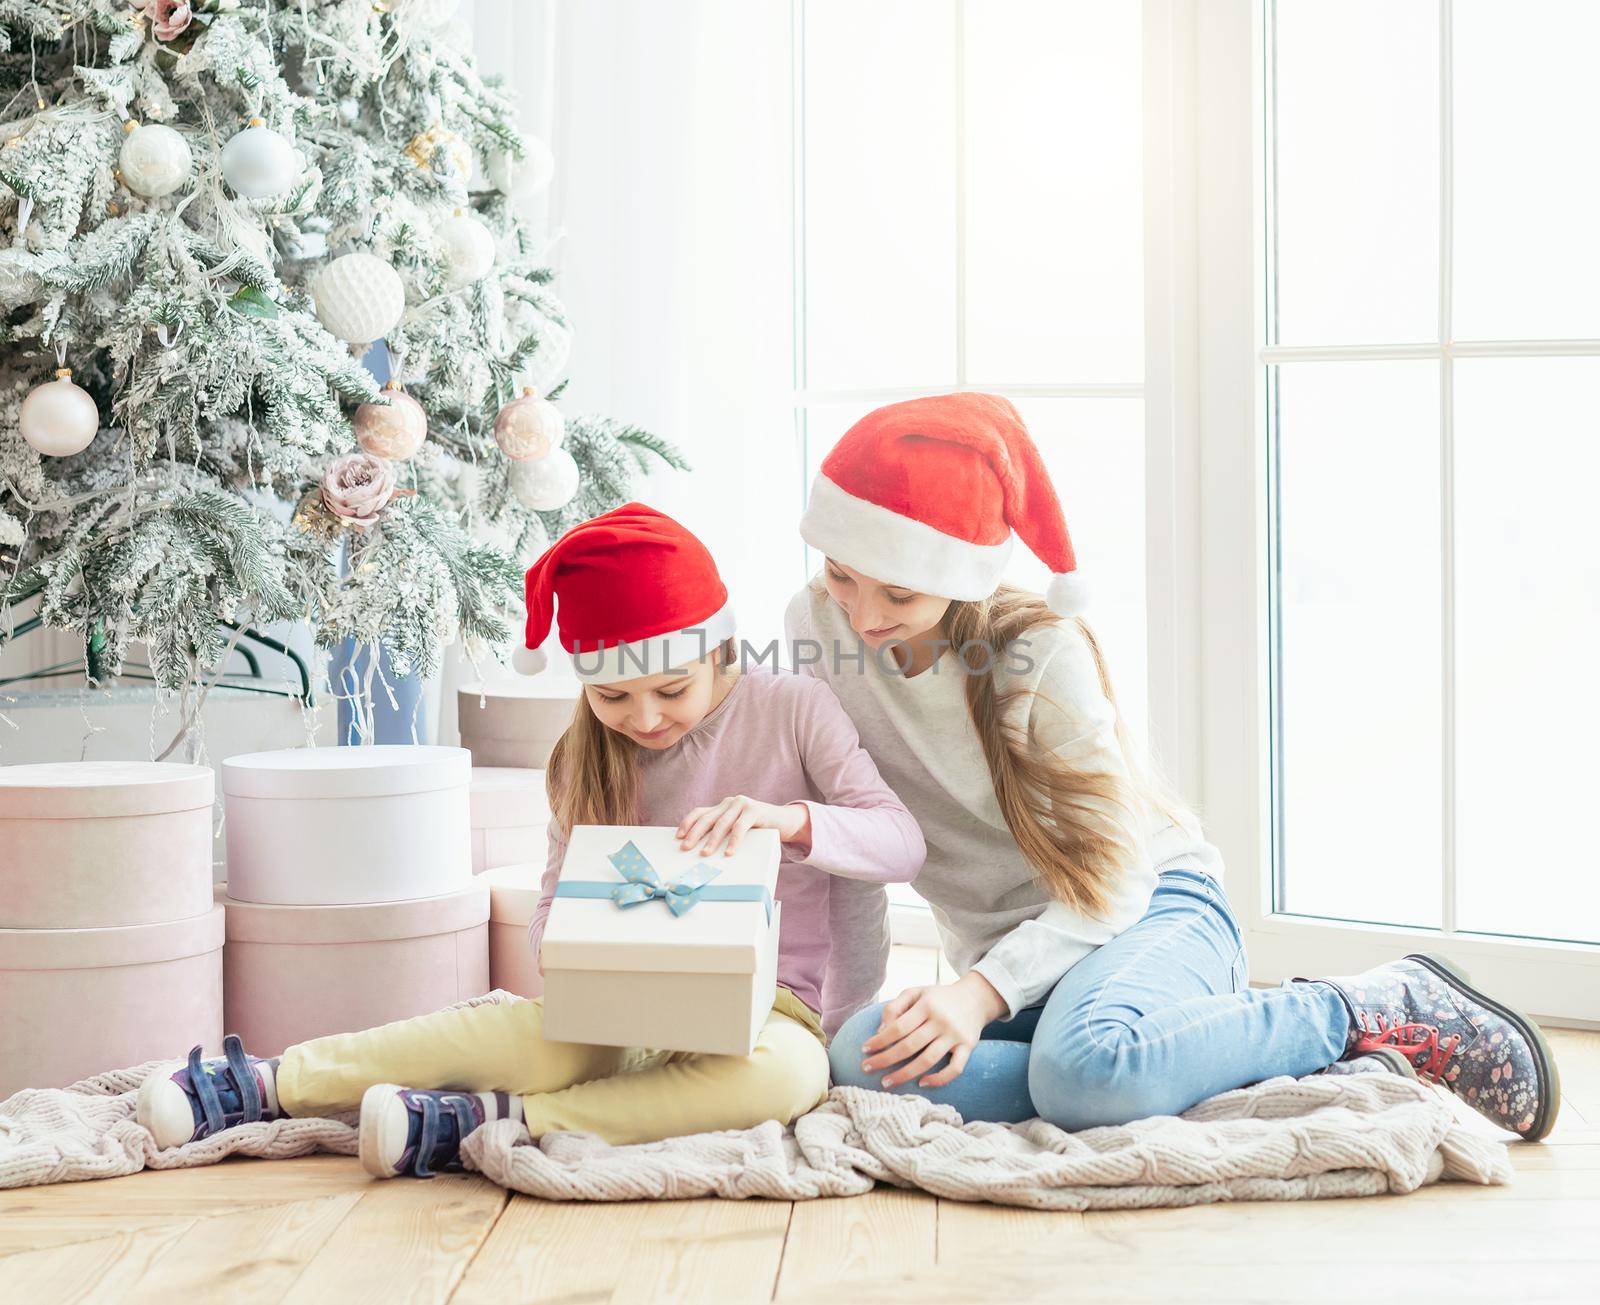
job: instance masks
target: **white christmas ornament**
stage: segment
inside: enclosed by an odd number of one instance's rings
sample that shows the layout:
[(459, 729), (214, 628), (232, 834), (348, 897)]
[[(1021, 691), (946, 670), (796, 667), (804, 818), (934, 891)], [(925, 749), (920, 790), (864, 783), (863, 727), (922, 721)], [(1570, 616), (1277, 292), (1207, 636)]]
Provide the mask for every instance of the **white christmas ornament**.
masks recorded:
[(435, 230), (445, 260), (447, 283), (453, 288), (459, 288), (481, 279), (492, 269), (495, 256), (495, 240), (487, 226), (475, 216), (458, 209), (453, 215), (440, 223)]
[(509, 471), (509, 481), (512, 491), (523, 505), (534, 511), (553, 511), (565, 506), (577, 492), (580, 476), (576, 462), (564, 448), (554, 448), (546, 456), (532, 460), (512, 461)]
[(524, 154), (519, 160), (506, 151), (498, 151), (490, 155), (485, 164), (486, 175), (496, 189), (513, 198), (529, 198), (543, 191), (552, 179), (555, 165), (553, 155), (548, 145), (540, 138), (525, 134), (521, 139)]
[(337, 258), (320, 270), (309, 284), (318, 319), (337, 338), (356, 344), (365, 344), (382, 338), (398, 323), (405, 309), (405, 292), (400, 276), (387, 262), (370, 253), (355, 252)]
[(71, 368), (57, 368), (55, 380), (34, 388), (23, 401), (19, 413), (19, 430), (28, 444), (44, 456), (65, 457), (80, 452), (91, 444), (99, 430), (99, 413), (93, 397), (71, 380)]
[(248, 126), (230, 138), (221, 150), (221, 168), (225, 182), (240, 196), (251, 199), (265, 198), (280, 194), (292, 185), (302, 160), (285, 137), (265, 125), (261, 118), (252, 118)]
[(172, 193), (187, 182), (192, 172), (193, 158), (188, 142), (177, 131), (162, 124), (130, 124), (119, 154), (118, 167), (124, 184), (135, 193), (147, 198), (157, 198)]
[(501, 408), (494, 423), (495, 439), (502, 452), (514, 461), (526, 461), (544, 458), (564, 442), (564, 418), (556, 407), (530, 388)]

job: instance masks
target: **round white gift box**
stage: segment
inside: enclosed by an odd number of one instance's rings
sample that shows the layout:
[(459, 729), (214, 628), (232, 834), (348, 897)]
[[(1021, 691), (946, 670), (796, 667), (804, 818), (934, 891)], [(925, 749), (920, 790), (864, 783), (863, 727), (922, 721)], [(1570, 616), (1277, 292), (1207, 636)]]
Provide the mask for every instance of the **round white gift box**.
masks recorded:
[(212, 812), (215, 777), (210, 767), (169, 763), (104, 761), (0, 766), (0, 928), (66, 930), (150, 924), (205, 915), (212, 906)]
[(231, 896), (239, 901), (286, 905), (322, 905), (401, 901), (444, 894), (468, 886), (472, 877), (469, 792), (471, 761), (465, 749), (404, 744), (293, 749), (246, 754), (223, 761), (222, 776), (226, 812), (227, 876)]
[(547, 846), (547, 829), (550, 813), (543, 769), (499, 767), (473, 767), (470, 802), (471, 812), (473, 869), (476, 874), (500, 866), (529, 861), (543, 861)]
[(485, 872), (480, 878), (489, 884), (491, 895), (488, 941), (489, 955), (489, 975), (491, 987), (526, 997), (536, 997), (542, 994), (543, 984), (529, 938), (529, 927), (540, 896), (543, 864), (524, 863), (498, 867)]
[(269, 1057), (296, 1043), (330, 1034), (355, 1031), (431, 1012), (489, 990), (488, 948), (489, 886), (472, 879), (465, 888), (440, 896), (398, 902), (321, 906), (284, 906), (241, 902), (228, 895), (230, 885), (218, 886), (219, 899), (227, 911), (227, 942), (224, 959), (227, 1029), (240, 1035), (250, 1053)]
[(462, 745), (472, 752), (474, 764), (480, 767), (545, 768), (552, 748), (572, 721), (579, 689), (576, 681), (537, 676), (490, 685), (469, 682), (458, 690), (458, 722)]
[(181, 1059), (198, 1043), (209, 1055), (221, 1052), (224, 915), (215, 905), (199, 916), (165, 923), (112, 928), (49, 930), (0, 930), (0, 1100), (25, 1087), (61, 1087), (91, 1075), (159, 1059)]

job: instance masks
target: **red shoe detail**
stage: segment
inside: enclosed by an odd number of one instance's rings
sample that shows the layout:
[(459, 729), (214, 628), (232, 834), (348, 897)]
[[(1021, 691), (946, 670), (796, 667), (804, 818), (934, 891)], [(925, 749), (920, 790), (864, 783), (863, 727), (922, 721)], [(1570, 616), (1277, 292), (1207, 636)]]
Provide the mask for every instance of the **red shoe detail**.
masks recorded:
[[(1363, 1054), (1382, 1048), (1396, 1048), (1411, 1061), (1420, 1075), (1437, 1084), (1444, 1077), (1446, 1066), (1459, 1046), (1460, 1035), (1450, 1035), (1441, 1044), (1438, 1027), (1417, 1023), (1389, 1025), (1381, 1014), (1369, 1021), (1363, 1011), (1358, 1017), (1359, 1037), (1349, 1055)], [(1451, 1066), (1450, 1079), (1455, 1077), (1459, 1067)]]

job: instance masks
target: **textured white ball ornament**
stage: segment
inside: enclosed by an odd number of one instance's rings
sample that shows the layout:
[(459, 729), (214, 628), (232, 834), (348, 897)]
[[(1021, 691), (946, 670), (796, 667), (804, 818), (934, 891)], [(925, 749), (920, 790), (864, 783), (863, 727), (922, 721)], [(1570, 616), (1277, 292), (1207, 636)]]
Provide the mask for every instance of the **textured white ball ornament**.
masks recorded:
[(383, 386), (384, 401), (360, 404), (353, 418), (358, 444), (366, 452), (374, 456), (392, 461), (403, 461), (412, 457), (423, 445), (427, 431), (426, 413), (420, 404), (402, 390), (397, 382), (392, 381)]
[(63, 367), (56, 370), (56, 380), (34, 388), (23, 401), (19, 414), (19, 430), (28, 444), (44, 456), (65, 457), (80, 452), (91, 444), (99, 430), (99, 413), (93, 397), (71, 380), (71, 369)]
[(511, 462), (509, 480), (512, 491), (524, 506), (535, 511), (553, 511), (565, 506), (576, 494), (580, 480), (577, 464), (564, 448), (554, 448), (543, 458)]
[(192, 153), (184, 137), (172, 128), (162, 124), (136, 124), (131, 124), (120, 149), (118, 167), (124, 184), (135, 193), (147, 198), (158, 198), (171, 193), (185, 184), (191, 176), (193, 163)]
[(481, 279), (491, 271), (495, 256), (495, 240), (487, 226), (475, 216), (458, 209), (452, 216), (439, 223), (435, 230), (445, 261), (448, 285), (458, 288)]
[(301, 158), (283, 135), (264, 125), (262, 118), (251, 118), (248, 126), (231, 137), (221, 150), (221, 167), (224, 179), (237, 195), (250, 199), (265, 198), (280, 194), (292, 184), (299, 170)]
[(494, 424), (494, 435), (501, 452), (514, 461), (530, 461), (544, 458), (563, 443), (565, 432), (564, 418), (559, 409), (530, 389), (525, 389), (522, 395), (501, 407)]
[(364, 344), (380, 339), (397, 325), (405, 309), (404, 287), (398, 272), (382, 259), (367, 252), (355, 252), (336, 258), (317, 273), (309, 284), (318, 319), (336, 337), (351, 343)]
[(525, 134), (521, 139), (524, 155), (519, 159), (504, 151), (496, 151), (486, 160), (485, 173), (496, 189), (515, 198), (527, 198), (542, 192), (549, 184), (553, 176), (555, 163), (552, 151), (541, 138)]
[(573, 335), (571, 327), (546, 316), (537, 327), (538, 345), (526, 367), (516, 376), (516, 383), (520, 389), (532, 388), (537, 394), (548, 394), (565, 374), (572, 353)]

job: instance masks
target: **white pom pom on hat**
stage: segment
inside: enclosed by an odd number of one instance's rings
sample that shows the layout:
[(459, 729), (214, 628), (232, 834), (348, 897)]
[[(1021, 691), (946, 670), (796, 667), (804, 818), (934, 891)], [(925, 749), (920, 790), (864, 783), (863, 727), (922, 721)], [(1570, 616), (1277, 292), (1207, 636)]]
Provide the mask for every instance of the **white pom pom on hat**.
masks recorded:
[(530, 676), (537, 675), (548, 667), (548, 658), (540, 648), (517, 647), (512, 656), (512, 666), (514, 671), (521, 675)]
[(853, 425), (827, 455), (814, 481), (800, 529), (805, 541), (827, 556), (880, 581), (937, 596), (971, 601), (988, 597), (998, 587), (1013, 544), (1013, 532), (1052, 571), (1045, 601), (1060, 616), (1084, 612), (1088, 597), (1058, 499), (1042, 459), (1013, 404), (999, 396), (973, 391), (912, 399), (878, 408)]

